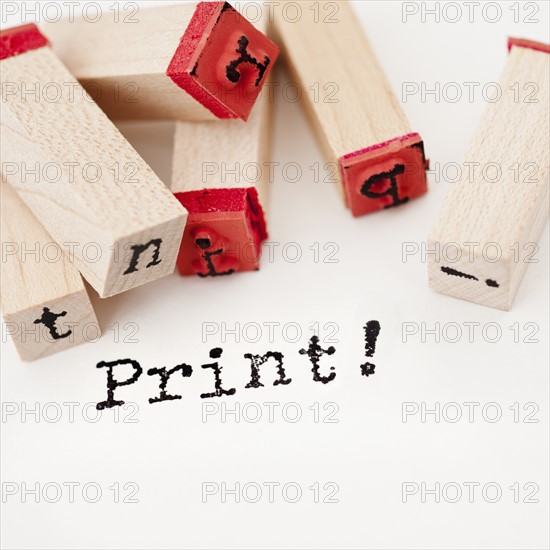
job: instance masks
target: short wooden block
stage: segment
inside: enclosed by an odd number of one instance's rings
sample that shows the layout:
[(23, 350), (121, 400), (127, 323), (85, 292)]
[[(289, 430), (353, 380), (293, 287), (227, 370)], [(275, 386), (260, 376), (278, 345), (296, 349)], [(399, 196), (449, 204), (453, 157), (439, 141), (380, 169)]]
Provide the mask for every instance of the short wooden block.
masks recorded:
[[(487, 107), (469, 147), (464, 165), (476, 168), (462, 171), (462, 177), (450, 190), (428, 239), (428, 262), (429, 284), (436, 291), (480, 304), (504, 310), (510, 309), (537, 241), (549, 215), (549, 170), (550, 132), (548, 108), (549, 102), (549, 45), (511, 38), (509, 44), (510, 52), (500, 84), (502, 98)], [(515, 88), (520, 94), (512, 93)]]
[(132, 16), (127, 14), (116, 22), (114, 17), (103, 17), (98, 23), (89, 23), (82, 19), (72, 22), (63, 20), (45, 27), (46, 35), (52, 40), (56, 53), (111, 118), (189, 120), (210, 120), (234, 118), (247, 119), (261, 89), (278, 55), (278, 47), (226, 2), (183, 2), (179, 4), (140, 10)]
[(2, 242), (2, 259), (0, 267), (1, 283), (0, 301), (5, 322), (2, 332), (11, 336), (22, 360), (32, 361), (99, 337), (100, 331), (94, 312), (79, 272), (48, 234), (2, 176), (0, 205), (1, 209), (0, 223)]
[(175, 132), (172, 189), (176, 196), (190, 213), (185, 231), (177, 264), (180, 275), (197, 275), (201, 277), (213, 277), (231, 274), (238, 271), (250, 271), (260, 269), (261, 243), (268, 238), (264, 210), (268, 199), (271, 103), (268, 94), (264, 94), (246, 126), (239, 121), (177, 123)]
[[(297, 20), (287, 20), (281, 15), (286, 12), (281, 5), (275, 10), (273, 36), (282, 49), (294, 78), (300, 86), (314, 128), (323, 146), (328, 160), (338, 164), (340, 185), (346, 204), (356, 216), (400, 205), (427, 192), (426, 173), (427, 166), (422, 139), (417, 133), (413, 133), (384, 73), (363, 33), (356, 16), (347, 2), (338, 2), (338, 11), (333, 17), (316, 19), (314, 13), (333, 13), (331, 2), (299, 2), (302, 16)], [(324, 97), (329, 90), (331, 96)]]
[[(72, 254), (77, 268), (102, 297), (110, 296), (173, 273), (186, 218), (185, 210), (50, 50), (45, 39), (33, 24), (0, 32), (0, 67), (2, 84), (0, 108), (2, 122), (0, 146), (4, 174), (40, 222), (61, 247)], [(56, 95), (53, 100), (41, 94), (52, 87)], [(28, 89), (40, 93), (38, 100), (28, 97)]]

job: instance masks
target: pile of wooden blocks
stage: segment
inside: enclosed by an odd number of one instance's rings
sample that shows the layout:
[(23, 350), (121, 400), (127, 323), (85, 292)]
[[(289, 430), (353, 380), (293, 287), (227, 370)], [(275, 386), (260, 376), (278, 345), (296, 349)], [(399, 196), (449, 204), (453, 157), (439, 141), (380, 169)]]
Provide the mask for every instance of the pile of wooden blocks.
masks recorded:
[[(22, 359), (34, 360), (86, 340), (79, 328), (96, 319), (82, 277), (105, 299), (177, 271), (183, 276), (218, 277), (259, 269), (262, 243), (267, 239), (266, 208), (268, 193), (267, 181), (220, 180), (218, 174), (204, 174), (203, 163), (253, 163), (262, 166), (269, 160), (270, 97), (262, 92), (280, 51), (303, 94), (303, 102), (329, 161), (338, 165), (338, 184), (345, 204), (355, 217), (398, 206), (427, 193), (427, 163), (422, 137), (412, 130), (350, 6), (341, 2), (337, 22), (305, 18), (290, 21), (277, 10), (256, 27), (226, 2), (189, 2), (139, 11), (138, 23), (108, 20), (90, 24), (83, 20), (54, 22), (40, 30), (32, 24), (0, 32), (2, 204), (2, 308), (5, 322), (14, 325), (13, 338)], [(488, 107), (466, 157), (470, 161), (524, 162), (526, 158), (538, 162), (540, 176), (535, 183), (516, 184), (511, 177), (492, 186), (482, 181), (459, 181), (450, 192), (429, 238), (430, 247), (495, 242), (506, 252), (512, 244), (536, 241), (548, 216), (548, 45), (513, 39), (501, 86), (537, 81), (540, 95), (538, 103), (499, 102)], [(495, 263), (465, 253), (463, 263), (448, 265), (437, 255), (430, 255), (429, 276), (431, 287), (441, 292), (502, 309), (510, 308), (527, 264), (506, 253)], [(115, 127), (111, 119), (176, 120), (172, 188), (168, 189)], [(312, 83), (338, 82), (338, 102), (317, 102)], [(39, 262), (23, 262), (18, 250), (31, 243), (43, 252)], [(32, 325), (40, 325), (49, 337), (37, 340), (20, 337)], [(39, 88), (41, 101), (27, 100), (26, 90)], [(304, 13), (319, 2), (300, 2)]]

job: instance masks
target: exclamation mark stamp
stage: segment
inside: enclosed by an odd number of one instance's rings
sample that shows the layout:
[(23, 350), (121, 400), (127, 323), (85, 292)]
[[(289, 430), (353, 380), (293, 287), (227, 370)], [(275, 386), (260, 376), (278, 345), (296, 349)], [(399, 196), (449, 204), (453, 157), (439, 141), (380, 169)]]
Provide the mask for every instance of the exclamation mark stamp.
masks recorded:
[[(376, 347), (377, 339), (381, 329), (380, 323), (376, 320), (372, 320), (367, 322), (364, 327), (365, 335), (365, 354), (367, 358), (372, 358), (374, 355)], [(374, 375), (375, 371), (375, 365), (369, 362), (367, 362), (361, 365), (361, 373), (365, 376)]]

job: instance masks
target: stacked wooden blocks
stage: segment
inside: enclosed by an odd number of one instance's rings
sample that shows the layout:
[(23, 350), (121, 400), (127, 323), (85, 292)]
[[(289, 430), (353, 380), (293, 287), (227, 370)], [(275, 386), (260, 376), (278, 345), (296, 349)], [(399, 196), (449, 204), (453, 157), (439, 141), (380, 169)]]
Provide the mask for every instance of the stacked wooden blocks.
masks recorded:
[[(87, 340), (81, 323), (97, 322), (82, 279), (104, 299), (173, 273), (176, 264), (181, 276), (220, 277), (260, 269), (261, 245), (267, 238), (268, 183), (265, 176), (254, 182), (237, 173), (222, 180), (212, 166), (253, 163), (261, 167), (269, 162), (272, 101), (263, 90), (281, 49), (291, 73), (303, 92), (303, 103), (328, 160), (338, 165), (338, 184), (344, 203), (355, 217), (405, 204), (427, 192), (424, 140), (410, 126), (350, 6), (341, 2), (337, 21), (308, 18), (287, 21), (277, 9), (255, 27), (227, 2), (187, 2), (140, 11), (135, 24), (105, 19), (91, 25), (83, 20), (52, 23), (40, 31), (32, 24), (0, 32), (2, 155), (2, 242), (2, 292), (2, 311), (22, 359), (33, 360)], [(503, 247), (537, 238), (548, 215), (548, 47), (514, 39), (503, 82), (538, 80), (543, 96), (538, 107), (503, 104), (491, 107), (484, 117), (467, 158), (520, 161), (528, 153), (535, 155), (542, 169), (539, 183), (516, 192), (509, 181), (494, 189), (475, 183), (459, 182), (450, 193), (430, 237), (431, 244), (494, 239)], [(436, 290), (495, 307), (509, 308), (525, 269), (506, 258), (490, 265), (477, 257), (470, 265), (449, 266), (435, 260), (430, 263), (430, 283)], [(172, 120), (175, 124), (172, 189), (166, 187), (110, 121), (120, 119)], [(23, 263), (16, 252), (26, 242), (52, 245), (62, 258), (56, 263)], [(51, 83), (63, 84), (55, 101), (28, 102), (19, 91), (27, 85), (46, 87)], [(331, 82), (338, 84), (338, 102), (316, 101), (313, 83), (322, 88)], [(39, 327), (44, 336), (28, 339), (28, 327)], [(304, 13), (320, 2), (301, 2)], [(44, 176), (51, 167), (55, 177)]]

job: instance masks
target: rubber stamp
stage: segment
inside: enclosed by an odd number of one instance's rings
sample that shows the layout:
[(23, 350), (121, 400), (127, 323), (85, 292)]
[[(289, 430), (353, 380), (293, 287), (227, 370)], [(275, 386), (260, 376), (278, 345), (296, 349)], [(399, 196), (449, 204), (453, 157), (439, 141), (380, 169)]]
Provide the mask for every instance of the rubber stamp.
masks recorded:
[(246, 120), (278, 55), (278, 47), (226, 2), (182, 2), (178, 4), (121, 13), (116, 17), (112, 14), (104, 14), (98, 22), (89, 22), (82, 18), (73, 21), (63, 20), (44, 27), (45, 34), (51, 39), (57, 54), (111, 119), (210, 120), (236, 118)]
[(77, 269), (36, 219), (2, 175), (1, 190), (1, 215), (0, 219), (2, 242), (1, 283), (0, 299), (4, 321), (3, 333), (10, 335), (21, 358), (27, 361), (32, 361), (99, 337), (100, 329), (82, 279)]
[(264, 211), (268, 200), (270, 137), (270, 116), (271, 102), (269, 96), (265, 93), (245, 126), (239, 121), (201, 122), (180, 122), (176, 124), (174, 144), (172, 191), (190, 213), (184, 234), (177, 266), (181, 275), (196, 275), (200, 277), (217, 277), (231, 274), (238, 271), (250, 271), (260, 269), (261, 243), (268, 237)]
[(358, 216), (400, 205), (426, 193), (426, 162), (423, 142), (418, 133), (413, 132), (366, 37), (352, 9), (347, 2), (301, 2), (297, 5), (300, 11), (295, 17), (290, 17), (292, 2), (281, 2), (282, 6), (275, 9), (273, 35), (287, 61), (292, 76), (300, 87), (305, 104), (328, 161), (338, 167), (339, 185), (346, 204), (354, 216)]
[(549, 215), (549, 166), (550, 136), (548, 106), (549, 102), (549, 45), (519, 39), (509, 39), (510, 52), (500, 83), (502, 97), (497, 101), (489, 103), (467, 151), (461, 178), (452, 185), (428, 239), (429, 247), (428, 262), (429, 284), (436, 291), (480, 304), (504, 310), (510, 309), (526, 269), (537, 249), (537, 241)]
[(48, 46), (47, 40), (33, 24), (0, 32), (1, 110), (2, 121), (0, 147), (4, 175), (49, 234), (62, 248), (73, 256), (76, 267), (102, 298), (110, 296), (173, 273), (187, 214), (185, 210), (62, 64)]

